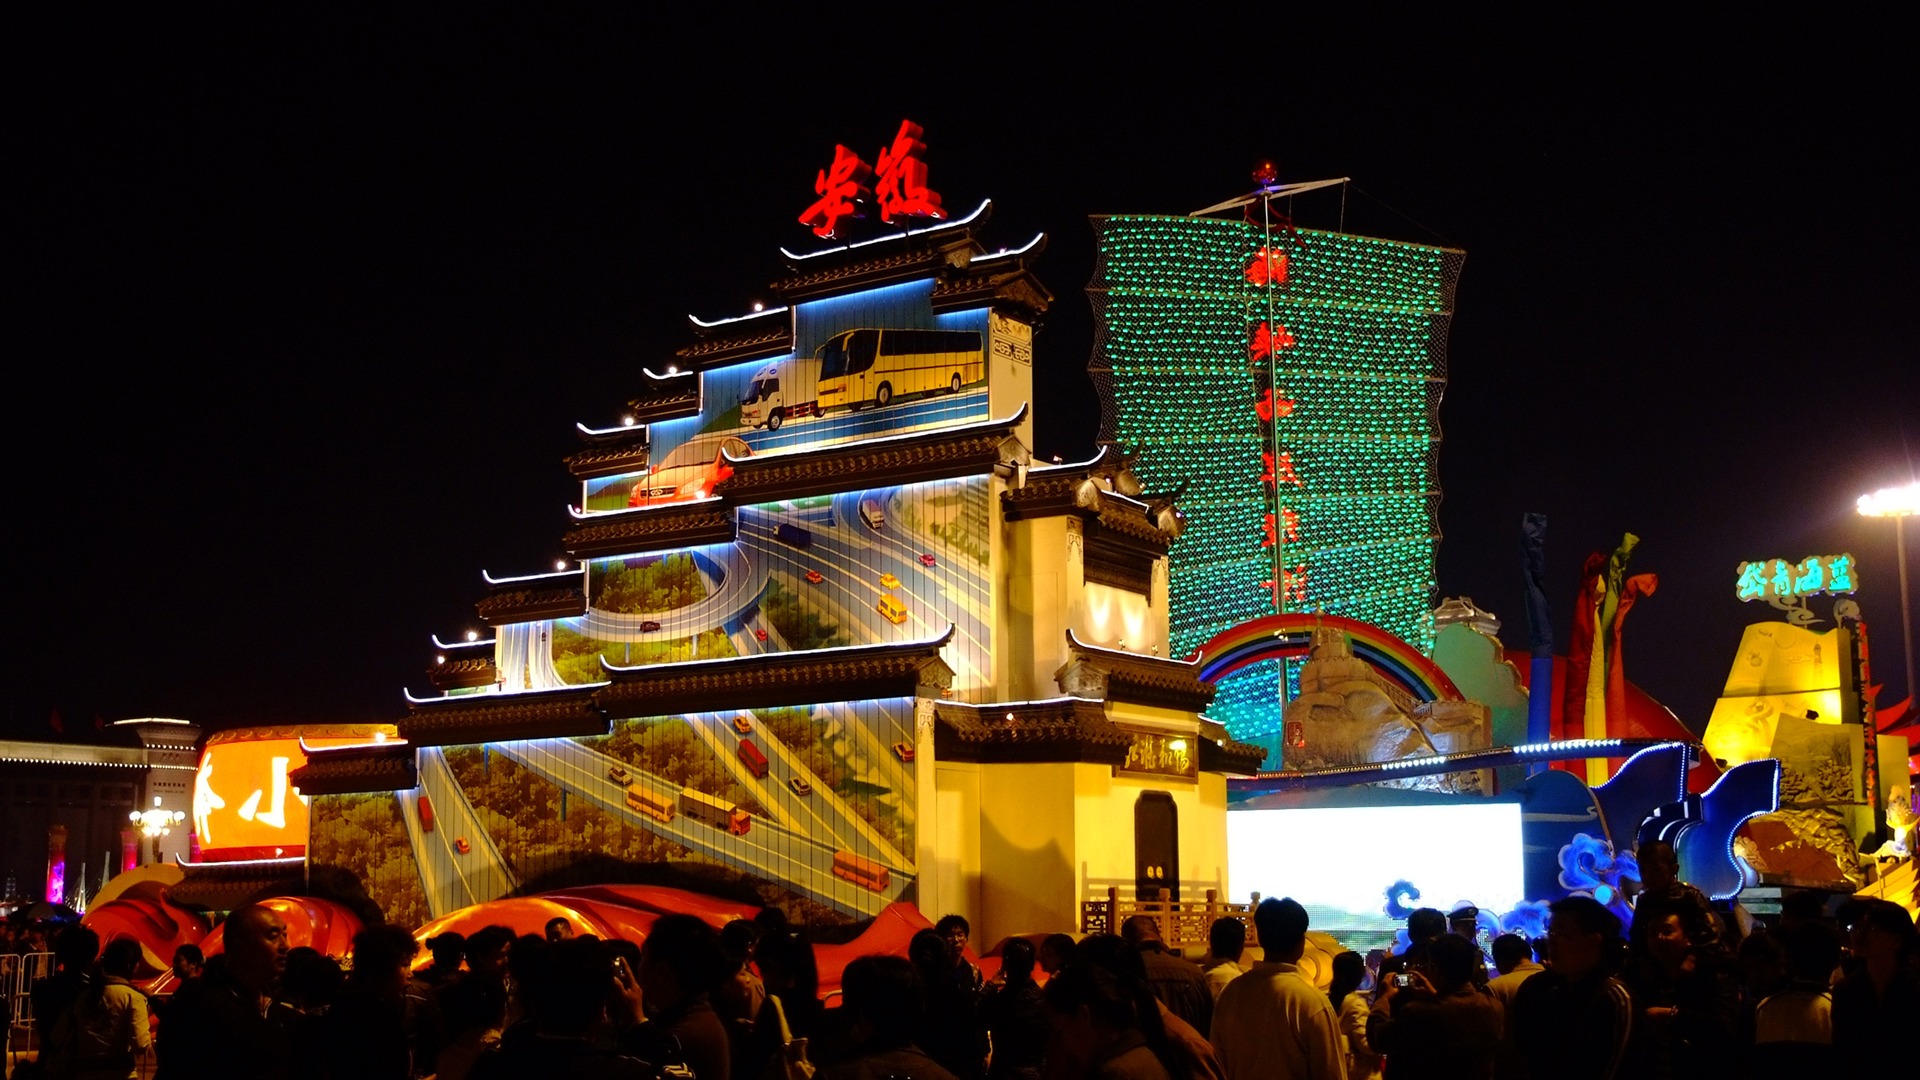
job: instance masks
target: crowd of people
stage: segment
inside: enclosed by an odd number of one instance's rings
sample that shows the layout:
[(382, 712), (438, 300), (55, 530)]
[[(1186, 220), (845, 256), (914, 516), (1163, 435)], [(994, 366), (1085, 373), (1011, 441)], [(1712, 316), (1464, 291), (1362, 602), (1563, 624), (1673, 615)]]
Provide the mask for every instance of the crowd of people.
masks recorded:
[[(968, 959), (969, 924), (952, 914), (910, 940), (906, 956), (864, 955), (845, 966), (837, 1009), (822, 1000), (813, 945), (775, 910), (716, 929), (695, 916), (661, 916), (642, 945), (575, 934), (565, 918), (523, 937), (500, 925), (427, 939), (431, 962), (416, 968), (417, 942), (401, 928), (371, 927), (355, 937), (350, 969), (311, 948), (289, 948), (285, 924), (269, 906), (244, 907), (225, 922), (225, 950), (206, 964), (192, 946), (176, 955), (177, 991), (155, 1002), (161, 1080), (565, 1077), (670, 1080), (1199, 1080), (1756, 1077), (1863, 1074), (1910, 1055), (1900, 1045), (1920, 1007), (1920, 951), (1912, 918), (1886, 901), (1849, 901), (1834, 919), (1817, 899), (1789, 906), (1775, 926), (1744, 933), (1674, 875), (1658, 846), (1642, 854), (1648, 879), (1630, 935), (1607, 907), (1585, 896), (1555, 902), (1543, 940), (1501, 935), (1483, 952), (1470, 924), (1424, 908), (1407, 918), (1408, 946), (1391, 955), (1335, 954), (1326, 991), (1308, 977), (1308, 911), (1291, 899), (1263, 900), (1250, 919), (1262, 958), (1249, 964), (1246, 923), (1220, 918), (1198, 962), (1170, 950), (1152, 918), (1131, 916), (1112, 934), (1003, 941), (991, 980)], [(42, 1077), (125, 1080), (148, 1047), (148, 1001), (132, 984), (140, 947), (74, 927), (55, 939), (56, 973), (33, 987)]]

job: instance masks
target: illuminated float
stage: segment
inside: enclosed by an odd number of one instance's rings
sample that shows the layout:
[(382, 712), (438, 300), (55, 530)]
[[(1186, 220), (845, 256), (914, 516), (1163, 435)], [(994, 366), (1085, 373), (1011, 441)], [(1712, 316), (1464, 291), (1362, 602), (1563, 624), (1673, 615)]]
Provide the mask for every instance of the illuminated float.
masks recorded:
[[(312, 805), (306, 868), (315, 889), (404, 925), (452, 925), (559, 905), (638, 934), (632, 891), (709, 897), (745, 910), (774, 904), (827, 939), (847, 939), (902, 910), (967, 915), (979, 940), (1076, 923), (1079, 901), (1108, 887), (1226, 892), (1226, 776), (1253, 774), (1264, 755), (1200, 716), (1214, 692), (1167, 639), (1168, 551), (1184, 524), (1169, 495), (1145, 487), (1115, 447), (1070, 465), (1032, 460), (1034, 329), (1053, 298), (1030, 271), (1045, 237), (988, 244), (989, 203), (950, 216), (928, 184), (917, 128), (904, 124), (876, 158), (870, 189), (861, 156), (841, 146), (816, 181), (806, 244), (790, 245), (770, 302), (726, 319), (693, 320), (691, 345), (641, 363), (631, 399), (608, 422), (579, 425), (580, 448), (566, 460), (581, 496), (555, 530), (568, 558), (555, 570), (488, 576), (478, 612), (490, 632), (437, 644), (429, 695), (413, 696), (387, 742), (311, 748), (292, 780)], [(628, 890), (594, 911), (574, 906), (587, 888)], [(866, 201), (877, 218), (853, 233), (850, 213)]]
[[(906, 124), (886, 151), (879, 231), (845, 236), (846, 210), (869, 197), (856, 154), (839, 146), (804, 222), (833, 244), (789, 251), (770, 306), (692, 325), (692, 344), (646, 363), (620, 416), (576, 431), (583, 445), (565, 461), (581, 492), (559, 532), (567, 558), (552, 570), (484, 577), (483, 633), (435, 643), (430, 695), (408, 695), (407, 716), (376, 731), (260, 734), (249, 789), (224, 789), (216, 760), (205, 806), (251, 826), (306, 811), (310, 834), (264, 837), (215, 816), (186, 884), (254, 895), (294, 877), (323, 911), (297, 921), (330, 942), (351, 915), (435, 931), (499, 922), (527, 930), (559, 913), (597, 932), (639, 938), (662, 910), (691, 910), (717, 923), (775, 905), (843, 950), (900, 944), (932, 914), (963, 913), (982, 942), (1037, 930), (1110, 927), (1127, 910), (1162, 903), (1176, 940), (1260, 889), (1308, 900), (1317, 927), (1358, 948), (1390, 938), (1407, 901), (1473, 899), (1491, 918), (1537, 919), (1541, 901), (1583, 891), (1624, 907), (1635, 844), (1650, 834), (1677, 841), (1684, 870), (1725, 896), (1742, 883), (1729, 838), (1745, 818), (1774, 804), (1771, 760), (1701, 765), (1684, 728), (1619, 674), (1619, 581), (1595, 592), (1576, 662), (1539, 653), (1517, 668), (1471, 603), (1431, 611), (1438, 392), (1459, 252), (1294, 228), (1272, 212), (1278, 184), (1228, 206), (1232, 218), (1101, 218), (1094, 373), (1110, 396), (1102, 452), (1072, 465), (1032, 460), (1033, 333), (1052, 297), (1029, 270), (1045, 241), (989, 246), (989, 203), (951, 220), (926, 184), (917, 130)], [(1548, 762), (1621, 761), (1599, 786)], [(1366, 863), (1365, 898), (1321, 871)]]

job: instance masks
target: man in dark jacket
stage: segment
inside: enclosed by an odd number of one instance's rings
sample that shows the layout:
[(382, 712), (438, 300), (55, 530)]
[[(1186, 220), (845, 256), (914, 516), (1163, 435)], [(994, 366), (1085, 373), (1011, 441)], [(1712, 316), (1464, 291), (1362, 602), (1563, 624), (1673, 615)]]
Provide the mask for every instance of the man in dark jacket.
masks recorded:
[(272, 995), (285, 969), (288, 948), (286, 923), (272, 908), (258, 904), (237, 910), (223, 925), (224, 952), (210, 961), (203, 975), (182, 985), (168, 1006), (159, 1032), (169, 1075), (198, 1080), (280, 1080), (291, 1075), (292, 1048), (286, 1031), (268, 1019)]
[(1426, 948), (1425, 971), (1407, 973), (1413, 984), (1404, 989), (1389, 980), (1370, 1010), (1366, 1031), (1368, 1047), (1387, 1056), (1389, 1073), (1398, 1080), (1450, 1077), (1492, 1078), (1503, 1031), (1503, 1007), (1474, 977), (1481, 971), (1479, 947), (1461, 935), (1448, 933), (1431, 940)]
[(1153, 994), (1173, 1012), (1201, 1033), (1210, 1030), (1214, 996), (1199, 965), (1169, 952), (1154, 920), (1147, 915), (1132, 915), (1122, 923), (1122, 939), (1140, 952), (1145, 966), (1147, 983)]
[(1618, 1076), (1632, 1029), (1633, 1005), (1629, 992), (1611, 971), (1621, 946), (1619, 919), (1591, 897), (1570, 897), (1553, 903), (1549, 932), (1550, 968), (1524, 982), (1516, 993), (1511, 1022), (1531, 1076), (1579, 1080), (1612, 1080)]

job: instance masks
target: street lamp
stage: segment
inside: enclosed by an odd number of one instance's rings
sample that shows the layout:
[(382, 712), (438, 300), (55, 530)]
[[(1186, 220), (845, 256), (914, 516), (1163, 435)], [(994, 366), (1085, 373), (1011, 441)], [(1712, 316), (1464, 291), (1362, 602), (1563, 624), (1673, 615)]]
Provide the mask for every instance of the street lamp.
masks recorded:
[(159, 808), (160, 799), (155, 797), (156, 807), (142, 811), (132, 811), (129, 816), (130, 822), (134, 824), (148, 843), (153, 854), (157, 859), (157, 841), (170, 833), (172, 827), (183, 822), (186, 816), (184, 812), (176, 810), (172, 811)]
[(1869, 495), (1861, 495), (1856, 503), (1858, 514), (1871, 517), (1891, 517), (1894, 521), (1903, 631), (1905, 675), (1909, 701), (1920, 700), (1920, 694), (1916, 694), (1911, 595), (1907, 570), (1904, 519), (1920, 513), (1920, 480), (1901, 487), (1885, 488)]

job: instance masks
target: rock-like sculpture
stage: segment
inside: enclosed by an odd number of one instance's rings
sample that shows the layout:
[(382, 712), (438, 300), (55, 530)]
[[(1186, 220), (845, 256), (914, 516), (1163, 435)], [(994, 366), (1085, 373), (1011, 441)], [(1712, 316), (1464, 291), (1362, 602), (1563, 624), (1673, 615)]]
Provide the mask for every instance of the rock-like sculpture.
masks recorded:
[[(1285, 758), (1288, 769), (1310, 769), (1385, 762), (1411, 757), (1483, 748), (1490, 745), (1490, 712), (1485, 706), (1465, 701), (1418, 702), (1380, 676), (1366, 661), (1354, 656), (1344, 632), (1330, 628), (1315, 631), (1313, 646), (1300, 674), (1300, 693), (1284, 708)], [(1409, 779), (1393, 783), (1449, 791), (1485, 790), (1487, 779), (1478, 772)]]

